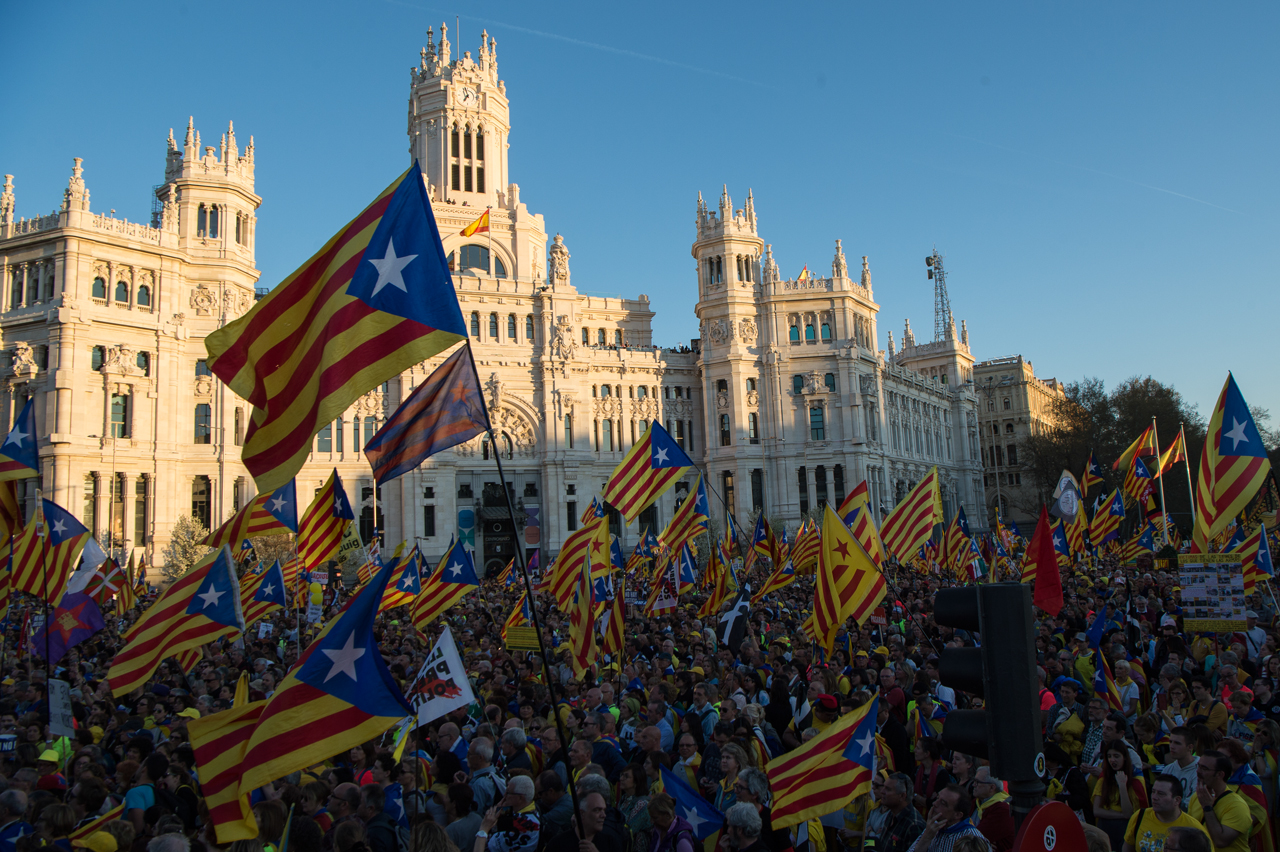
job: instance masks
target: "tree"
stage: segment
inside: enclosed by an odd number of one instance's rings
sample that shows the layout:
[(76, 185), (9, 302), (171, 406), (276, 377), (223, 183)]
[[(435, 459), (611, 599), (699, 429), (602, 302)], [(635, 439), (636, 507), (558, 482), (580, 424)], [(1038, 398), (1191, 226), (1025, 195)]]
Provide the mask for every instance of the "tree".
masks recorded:
[(160, 568), (165, 578), (171, 581), (179, 578), (211, 550), (199, 542), (209, 534), (209, 530), (197, 519), (189, 515), (181, 515), (175, 523), (171, 535), (170, 541), (163, 550), (164, 565)]
[[(1024, 452), (1033, 484), (1051, 494), (1063, 469), (1080, 476), (1092, 451), (1103, 473), (1103, 484), (1088, 492), (1088, 502), (1123, 484), (1126, 471), (1110, 469), (1112, 464), (1155, 418), (1158, 445), (1162, 452), (1176, 439), (1179, 429), (1185, 427), (1188, 455), (1193, 474), (1203, 446), (1206, 424), (1196, 409), (1185, 401), (1176, 389), (1150, 377), (1129, 377), (1108, 394), (1103, 380), (1091, 376), (1064, 386), (1065, 396), (1054, 401), (1051, 412), (1056, 427), (1027, 439)], [(1166, 509), (1179, 526), (1188, 531), (1191, 525), (1191, 499), (1185, 484), (1187, 475), (1180, 464), (1170, 470), (1165, 486)]]
[(263, 563), (269, 566), (278, 559), (283, 566), (295, 553), (294, 535), (289, 533), (258, 537), (251, 540), (256, 558)]

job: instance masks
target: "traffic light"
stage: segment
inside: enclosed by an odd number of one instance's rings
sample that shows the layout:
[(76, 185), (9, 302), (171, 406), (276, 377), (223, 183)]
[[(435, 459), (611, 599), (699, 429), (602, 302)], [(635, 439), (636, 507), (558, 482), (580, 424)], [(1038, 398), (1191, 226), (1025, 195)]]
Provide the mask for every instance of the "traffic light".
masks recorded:
[(985, 698), (985, 710), (950, 710), (943, 725), (942, 741), (948, 748), (989, 759), (992, 774), (1007, 782), (1038, 782), (1043, 773), (1042, 741), (1035, 653), (1031, 587), (1020, 583), (997, 583), (942, 589), (936, 593), (934, 613), (936, 624), (980, 633), (980, 647), (944, 648), (939, 659), (942, 684)]

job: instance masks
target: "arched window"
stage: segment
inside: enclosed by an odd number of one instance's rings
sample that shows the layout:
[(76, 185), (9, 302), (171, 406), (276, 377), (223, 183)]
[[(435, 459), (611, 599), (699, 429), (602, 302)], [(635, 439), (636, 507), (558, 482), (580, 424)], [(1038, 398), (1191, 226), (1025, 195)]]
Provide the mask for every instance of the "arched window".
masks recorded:
[(623, 332), (620, 330), (615, 330), (614, 335), (614, 345), (620, 347), (623, 345)]
[(805, 342), (811, 342), (815, 341), (815, 330), (812, 324), (805, 324)]
[[(460, 260), (460, 269), (463, 273), (469, 270), (478, 270), (481, 275), (488, 276), (490, 268), (490, 254), (488, 249), (484, 246), (468, 244), (460, 247), (458, 253)], [(505, 277), (505, 268), (502, 273), (499, 277)]]
[(721, 379), (717, 381), (717, 390), (722, 392), (727, 391), (727, 380)]
[[(451, 157), (457, 160), (460, 154), (459, 139), (459, 132), (456, 125), (451, 129), (450, 140), (450, 149), (449, 153)], [(451, 163), (451, 189), (455, 191), (460, 191), (460, 166), (458, 162)]]
[(126, 304), (129, 300), (129, 286), (127, 282), (119, 280), (116, 285), (113, 297), (113, 301)]
[[(363, 432), (364, 436), (362, 446), (371, 442), (377, 430), (377, 419), (373, 416), (365, 416), (363, 423)], [(353, 427), (353, 432), (356, 431)]]
[(145, 377), (150, 375), (150, 357), (148, 352), (143, 351), (138, 353), (136, 357), (136, 365)]
[(212, 373), (208, 366), (206, 359), (200, 359), (195, 362), (195, 375), (197, 378), (203, 376), (212, 376)]
[(137, 292), (136, 304), (140, 307), (151, 307), (151, 288), (147, 285), (140, 285)]
[(492, 338), (497, 339), (499, 334), (498, 319), (498, 315), (495, 313), (491, 313), (489, 317), (489, 336)]
[(824, 376), (824, 384), (828, 391), (832, 392), (836, 392), (836, 384), (835, 375), (832, 373), (826, 373)]
[[(208, 210), (202, 202), (198, 207), (197, 212), (197, 237), (203, 237), (207, 236), (208, 224)], [(103, 297), (105, 299), (105, 292)]]
[[(505, 279), (507, 276), (507, 271), (502, 260), (495, 255), (493, 260), (495, 277), (499, 279)], [(484, 192), (482, 184), (478, 191)], [(478, 170), (482, 173), (482, 169)]]
[(583, 326), (582, 330), (582, 345), (589, 345), (589, 329)]
[(606, 329), (597, 329), (597, 343), (602, 346), (606, 344)]
[(1003, 400), (1003, 410), (1011, 410), (1011, 399), (1006, 396)]
[(600, 391), (600, 396), (607, 398), (613, 396), (613, 390), (611, 385), (606, 384), (601, 386)]
[(794, 324), (790, 326), (789, 335), (790, 342), (795, 343), (800, 342), (800, 332), (798, 326)]
[(507, 330), (508, 338), (512, 340), (517, 339), (517, 322), (514, 314), (509, 314), (507, 322)]
[(27, 287), (27, 294), (26, 303), (29, 305), (39, 302), (39, 280), (40, 272), (39, 267), (34, 267), (28, 270)]
[(478, 312), (471, 312), (471, 336), (477, 338), (480, 336), (480, 316)]
[(210, 525), (210, 510), (211, 482), (208, 476), (198, 475), (193, 478), (191, 501), (191, 515), (208, 529)]
[(93, 346), (91, 352), (91, 369), (95, 371), (100, 371), (105, 361), (105, 347), (101, 346)]
[(211, 406), (207, 403), (200, 403), (195, 406), (194, 427), (194, 444), (211, 444)]
[[(99, 299), (106, 299), (107, 291), (107, 286), (103, 277), (99, 276), (93, 279), (92, 286), (92, 298)], [(18, 303), (15, 300), (15, 305)]]
[(532, 316), (528, 315), (525, 319), (525, 330), (526, 340), (530, 342), (534, 342), (534, 321)]
[(820, 327), (821, 339), (825, 342), (831, 341), (832, 337), (830, 324), (823, 322)]

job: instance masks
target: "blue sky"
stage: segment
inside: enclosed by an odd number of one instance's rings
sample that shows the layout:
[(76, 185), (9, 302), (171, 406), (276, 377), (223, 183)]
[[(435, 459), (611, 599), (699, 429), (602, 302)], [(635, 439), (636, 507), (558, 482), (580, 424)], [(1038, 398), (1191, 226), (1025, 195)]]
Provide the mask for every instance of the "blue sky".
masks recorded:
[(149, 189), (162, 179), (165, 137), (193, 115), (208, 145), (234, 120), (242, 147), (251, 133), (257, 144), (258, 258), (264, 287), (287, 275), (406, 166), (407, 75), (430, 26), (448, 20), (455, 49), (476, 51), (482, 26), (494, 36), (512, 107), (511, 172), (524, 200), (570, 248), (575, 286), (593, 294), (649, 295), (657, 312), (655, 343), (675, 344), (696, 335), (692, 219), (698, 190), (713, 202), (726, 182), (737, 206), (753, 188), (762, 231), (785, 275), (828, 269), (837, 237), (851, 260), (868, 254), (880, 313), (880, 345), (909, 318), (921, 341), (932, 335), (932, 292), (922, 260), (936, 246), (946, 257), (953, 314), (966, 320), (978, 359), (1023, 353), (1042, 377), (1101, 376), (1110, 386), (1136, 373), (1173, 383), (1207, 417), (1229, 369), (1248, 400), (1280, 414), (1280, 383), (1274, 379), (1277, 266), (1266, 259), (1278, 231), (1276, 4), (1039, 3), (775, 4), (473, 4), (450, 6), (401, 0), (224, 5), (169, 2), (19, 4), (6, 11), (7, 120), (0, 124), (0, 171), (15, 174), (19, 216), (47, 213), (58, 205), (74, 156), (83, 157), (93, 206), (140, 222), (149, 218)]

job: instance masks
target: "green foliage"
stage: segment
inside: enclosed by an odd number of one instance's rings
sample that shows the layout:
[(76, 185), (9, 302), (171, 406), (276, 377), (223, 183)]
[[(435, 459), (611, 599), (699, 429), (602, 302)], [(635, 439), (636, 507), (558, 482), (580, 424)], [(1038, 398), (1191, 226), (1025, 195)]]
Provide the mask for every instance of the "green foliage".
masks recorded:
[(173, 527), (170, 540), (163, 550), (164, 563), (160, 570), (166, 579), (174, 580), (182, 576), (211, 549), (198, 543), (209, 534), (209, 530), (198, 520), (188, 514), (178, 518)]

